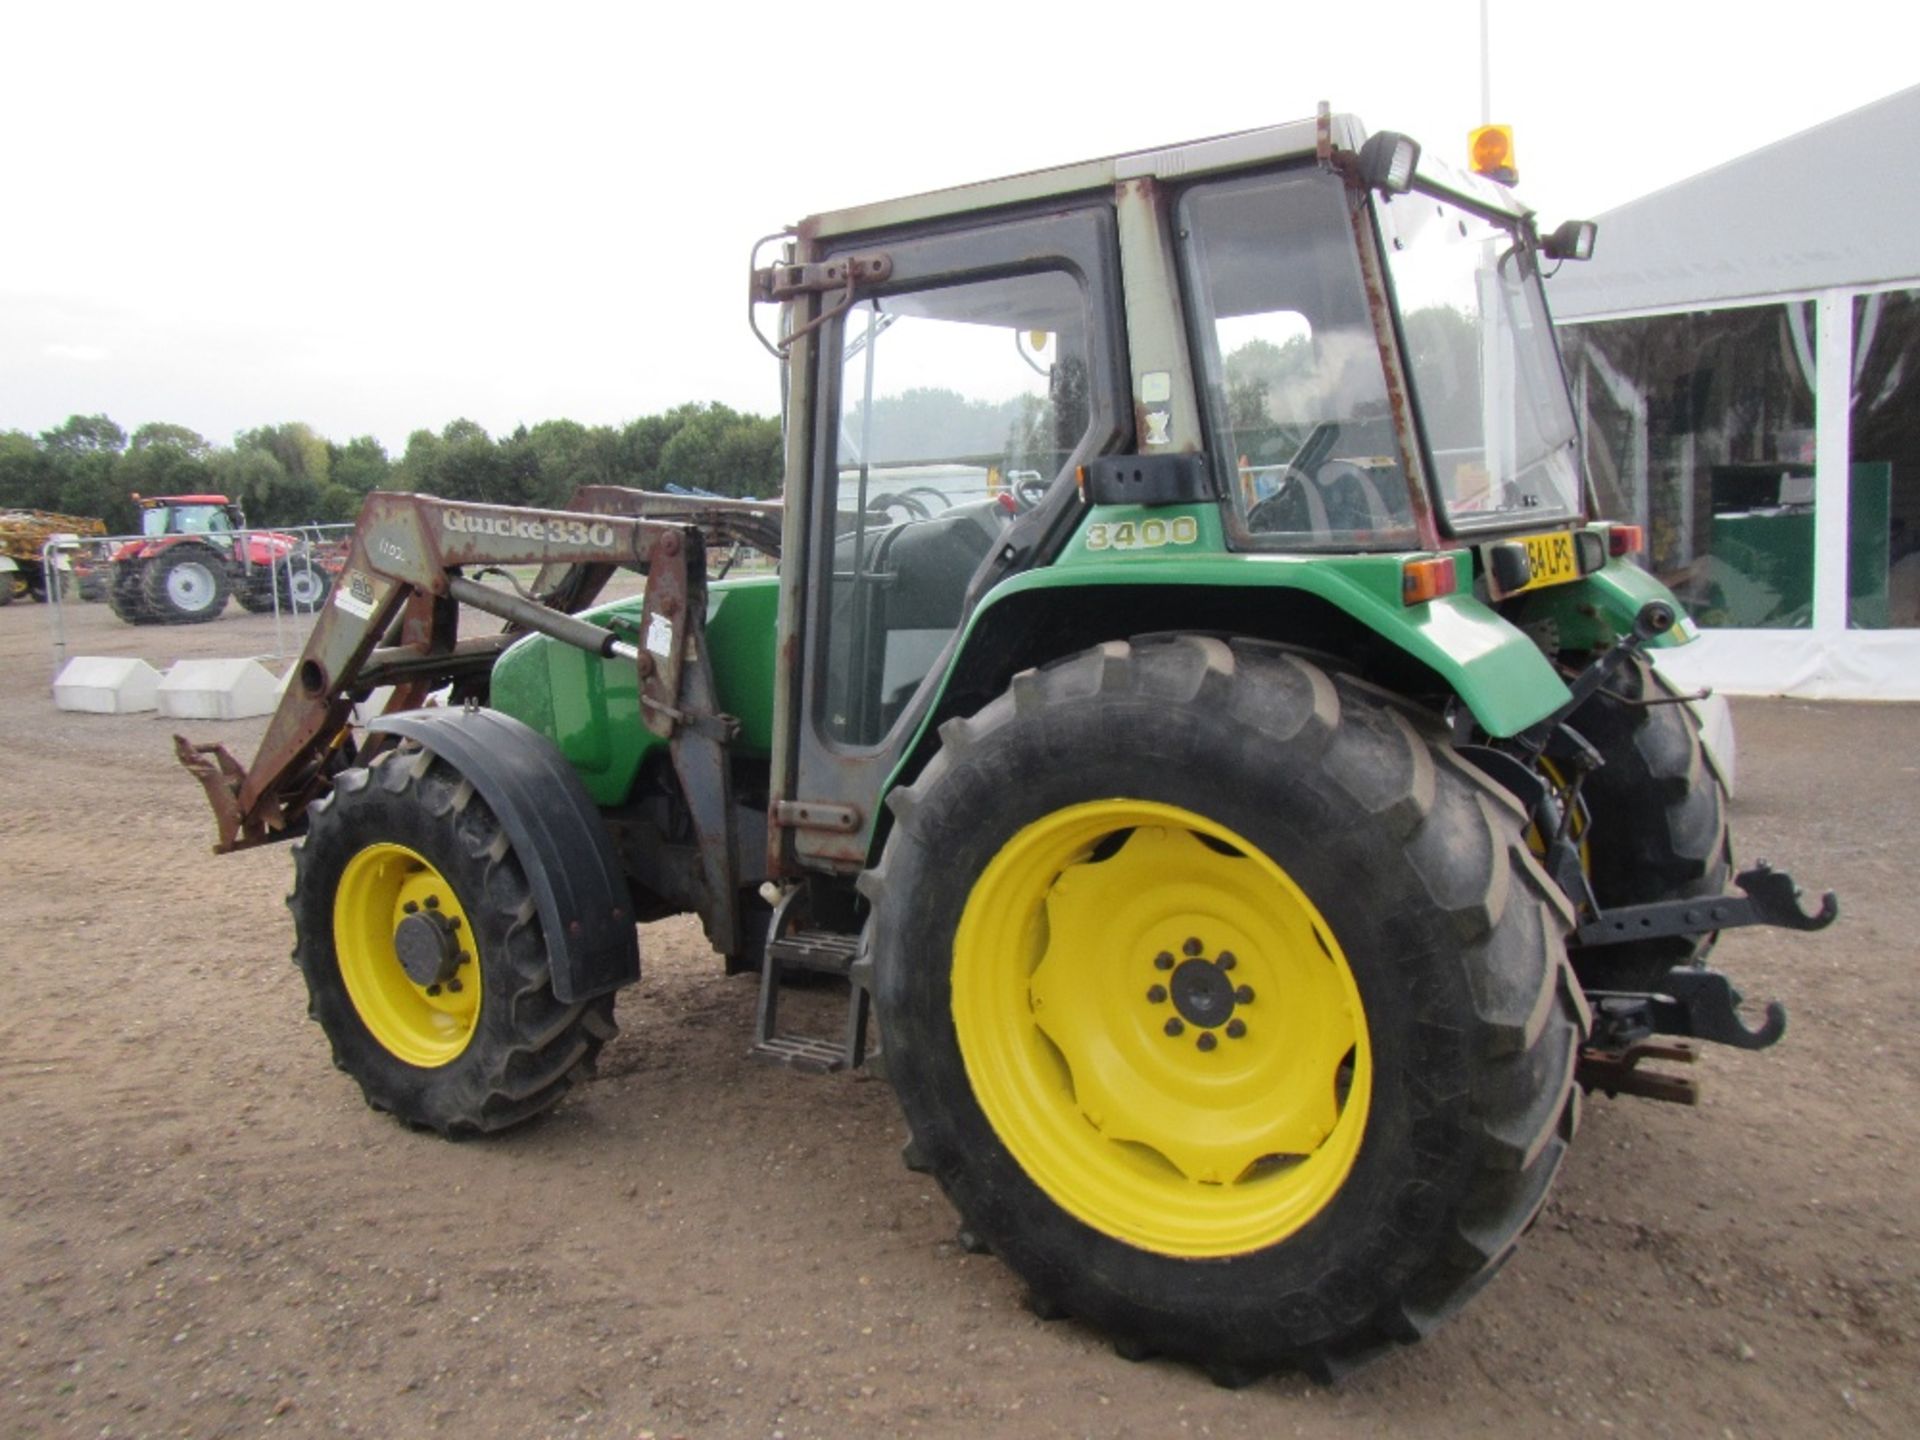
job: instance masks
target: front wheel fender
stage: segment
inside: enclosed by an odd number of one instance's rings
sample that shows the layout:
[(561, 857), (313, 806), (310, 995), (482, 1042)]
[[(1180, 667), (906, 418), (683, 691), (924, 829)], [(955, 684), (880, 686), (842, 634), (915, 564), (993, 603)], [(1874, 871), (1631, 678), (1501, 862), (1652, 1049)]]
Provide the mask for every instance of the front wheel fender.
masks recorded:
[(632, 900), (609, 836), (583, 784), (553, 742), (512, 717), (487, 709), (445, 709), (409, 712), (377, 718), (368, 730), (407, 737), (453, 764), (490, 804), (527, 869), (529, 883), (550, 948), (554, 993), (562, 1003), (574, 1003), (614, 991), (639, 979), (639, 953)]

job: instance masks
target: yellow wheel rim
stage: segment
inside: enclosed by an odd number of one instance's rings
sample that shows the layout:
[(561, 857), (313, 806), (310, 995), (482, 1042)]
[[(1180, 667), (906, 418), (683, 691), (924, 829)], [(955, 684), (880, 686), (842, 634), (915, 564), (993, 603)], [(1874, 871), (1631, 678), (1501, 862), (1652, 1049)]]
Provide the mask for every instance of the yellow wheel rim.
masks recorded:
[[(423, 1069), (451, 1063), (468, 1047), (478, 1020), (482, 1001), (479, 953), (470, 922), (449, 882), (428, 862), (408, 847), (383, 843), (362, 848), (347, 862), (334, 898), (334, 943), (340, 974), (353, 1005), (373, 1038), (396, 1058)], [(418, 973), (409, 974), (403, 951)]]
[[(1569, 826), (1569, 837), (1575, 844), (1583, 873), (1590, 877), (1592, 871), (1588, 818), (1583, 808), (1575, 812)], [(1554, 762), (1543, 756), (1537, 761), (1540, 772), (1563, 806), (1574, 801), (1572, 787)], [(1548, 837), (1542, 834), (1537, 823), (1529, 822), (1526, 833), (1527, 846), (1537, 859), (1546, 859)]]
[(1228, 829), (1175, 806), (1117, 798), (1071, 806), (1023, 828), (989, 863), (968, 900), (955, 939), (951, 998), (958, 1043), (976, 1098), (1000, 1139), (1029, 1176), (1061, 1207), (1091, 1227), (1136, 1247), (1182, 1257), (1224, 1256), (1264, 1248), (1293, 1234), (1329, 1204), (1351, 1170), (1365, 1132), (1372, 1075), (1365, 1014), (1351, 971), (1330, 926), (1281, 867)]

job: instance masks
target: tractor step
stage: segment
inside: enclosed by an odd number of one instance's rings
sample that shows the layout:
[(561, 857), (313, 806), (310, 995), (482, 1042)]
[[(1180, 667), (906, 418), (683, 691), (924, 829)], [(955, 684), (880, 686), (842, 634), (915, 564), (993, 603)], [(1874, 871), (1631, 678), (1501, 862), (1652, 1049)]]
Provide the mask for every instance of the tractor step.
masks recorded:
[[(824, 930), (801, 930), (769, 940), (762, 969), (754, 1041), (749, 1054), (762, 1061), (812, 1073), (825, 1073), (859, 1067), (865, 1062), (870, 1001), (870, 965), (860, 962), (859, 936)], [(841, 976), (849, 981), (848, 1011), (841, 1040), (778, 1033), (778, 1007), (783, 974), (790, 970)]]
[(769, 958), (777, 959), (783, 968), (796, 968), (815, 972), (844, 976), (848, 974), (858, 955), (859, 936), (830, 931), (799, 931), (769, 942)]

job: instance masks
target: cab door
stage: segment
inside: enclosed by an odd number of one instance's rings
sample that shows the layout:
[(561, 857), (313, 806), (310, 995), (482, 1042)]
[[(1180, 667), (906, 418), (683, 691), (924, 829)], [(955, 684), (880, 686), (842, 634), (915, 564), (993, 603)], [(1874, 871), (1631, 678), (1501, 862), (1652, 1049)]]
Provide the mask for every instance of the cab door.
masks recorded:
[(851, 871), (864, 865), (882, 789), (927, 715), (973, 610), (1003, 577), (1051, 559), (1078, 516), (1073, 471), (1088, 458), (1120, 447), (1128, 412), (1112, 205), (1098, 202), (906, 238), (871, 232), (827, 248), (820, 258), (885, 252), (891, 276), (821, 328), (814, 348), (804, 581), (798, 611), (800, 655), (789, 794), (775, 797), (774, 822), (784, 827), (783, 855), (806, 868)]

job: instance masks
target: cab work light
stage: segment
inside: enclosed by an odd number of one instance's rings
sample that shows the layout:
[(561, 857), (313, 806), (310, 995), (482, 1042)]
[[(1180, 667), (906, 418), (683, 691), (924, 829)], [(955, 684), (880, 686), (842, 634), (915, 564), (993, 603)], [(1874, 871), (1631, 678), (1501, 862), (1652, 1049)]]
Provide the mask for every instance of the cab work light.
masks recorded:
[(1549, 259), (1585, 261), (1591, 258), (1597, 237), (1597, 224), (1592, 221), (1568, 220), (1560, 225), (1543, 240), (1542, 248)]
[(1457, 590), (1457, 571), (1454, 556), (1448, 555), (1407, 560), (1402, 571), (1402, 597), (1404, 605), (1411, 606), (1452, 594)]
[(1361, 177), (1367, 185), (1390, 194), (1403, 194), (1410, 188), (1418, 165), (1420, 145), (1409, 137), (1384, 130), (1368, 138), (1359, 152), (1358, 166)]

